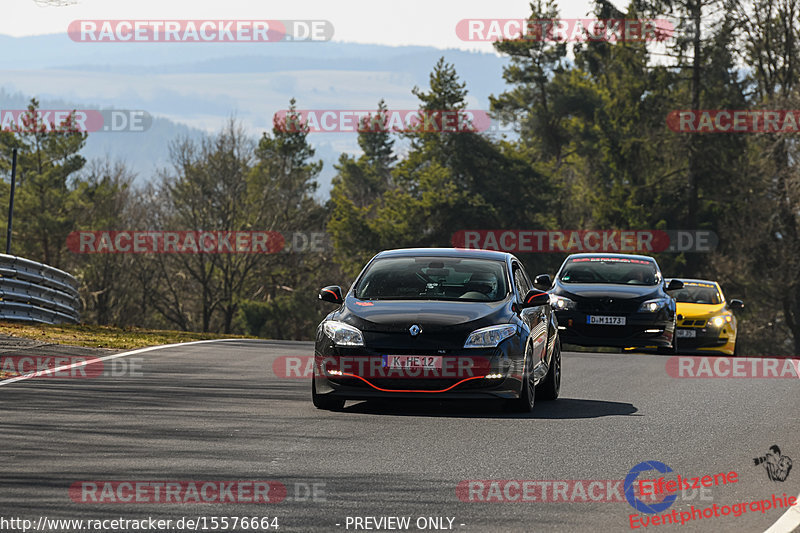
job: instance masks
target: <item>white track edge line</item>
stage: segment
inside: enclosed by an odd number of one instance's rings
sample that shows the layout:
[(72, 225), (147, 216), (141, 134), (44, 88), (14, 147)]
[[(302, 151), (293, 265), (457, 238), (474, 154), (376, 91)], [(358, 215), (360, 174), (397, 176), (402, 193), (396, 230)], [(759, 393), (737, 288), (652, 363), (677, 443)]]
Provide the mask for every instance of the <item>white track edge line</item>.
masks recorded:
[[(16, 382), (43, 376), (62, 371), (97, 363), (99, 361), (104, 361), (128, 356), (171, 347), (185, 346), (208, 343), (231, 341), (239, 341), (245, 339), (228, 338), (230, 339), (216, 339), (193, 341), (182, 343), (152, 346), (125, 352), (118, 353), (100, 357), (96, 357), (88, 355), (86, 360), (54, 368), (15, 377), (0, 381), (0, 386), (7, 385)], [(69, 356), (72, 357), (83, 357), (81, 356)]]
[(800, 527), (800, 494), (798, 494), (797, 500), (795, 505), (788, 508), (780, 518), (771, 526), (763, 533), (790, 533), (796, 530), (799, 525)]

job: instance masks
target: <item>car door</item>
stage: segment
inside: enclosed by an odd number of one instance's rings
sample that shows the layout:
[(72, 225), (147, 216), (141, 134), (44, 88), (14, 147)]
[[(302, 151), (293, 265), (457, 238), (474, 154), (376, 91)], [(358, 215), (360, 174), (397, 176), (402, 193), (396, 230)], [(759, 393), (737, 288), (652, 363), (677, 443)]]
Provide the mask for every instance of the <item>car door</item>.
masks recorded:
[[(548, 357), (550, 342), (547, 341), (553, 338), (548, 323), (548, 316), (550, 312), (550, 305), (545, 306), (524, 308), (520, 313), (520, 317), (529, 332), (528, 343), (532, 351), (534, 363), (534, 375), (537, 380), (543, 377), (547, 372)], [(516, 261), (512, 261), (512, 278), (517, 295), (518, 304), (533, 286), (530, 279), (521, 264)]]

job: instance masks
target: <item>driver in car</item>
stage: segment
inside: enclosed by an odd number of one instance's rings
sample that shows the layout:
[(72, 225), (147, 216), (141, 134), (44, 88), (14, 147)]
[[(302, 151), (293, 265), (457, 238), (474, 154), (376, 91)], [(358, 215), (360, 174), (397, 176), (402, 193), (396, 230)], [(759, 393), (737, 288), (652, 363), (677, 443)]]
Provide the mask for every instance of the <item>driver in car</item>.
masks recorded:
[(652, 276), (643, 269), (637, 268), (630, 271), (628, 284), (652, 284), (653, 281)]
[(497, 286), (497, 280), (494, 274), (486, 272), (476, 272), (471, 277), (469, 281), (465, 286), (466, 291), (460, 298), (477, 299), (492, 299)]

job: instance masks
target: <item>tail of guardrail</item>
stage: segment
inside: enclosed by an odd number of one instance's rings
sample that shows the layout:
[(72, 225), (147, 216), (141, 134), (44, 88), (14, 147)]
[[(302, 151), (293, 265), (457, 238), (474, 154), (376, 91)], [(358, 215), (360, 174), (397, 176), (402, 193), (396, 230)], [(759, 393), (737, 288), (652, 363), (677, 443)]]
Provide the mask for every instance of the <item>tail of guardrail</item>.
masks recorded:
[(0, 254), (0, 319), (19, 320), (52, 324), (65, 323), (78, 323), (80, 319), (80, 300), (77, 288), (78, 281), (68, 273), (50, 266), (12, 255)]

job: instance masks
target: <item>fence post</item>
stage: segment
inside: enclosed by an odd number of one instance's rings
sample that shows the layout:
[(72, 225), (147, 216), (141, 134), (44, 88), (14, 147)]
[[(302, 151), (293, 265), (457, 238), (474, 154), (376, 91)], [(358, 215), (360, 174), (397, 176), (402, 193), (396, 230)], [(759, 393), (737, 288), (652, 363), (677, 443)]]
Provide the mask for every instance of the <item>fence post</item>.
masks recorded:
[(11, 244), (14, 202), (15, 190), (15, 179), (17, 160), (17, 148), (14, 148), (12, 154), (12, 163), (11, 182), (10, 197), (8, 217), (7, 236), (6, 249), (5, 253), (10, 256)]

